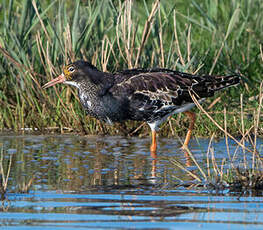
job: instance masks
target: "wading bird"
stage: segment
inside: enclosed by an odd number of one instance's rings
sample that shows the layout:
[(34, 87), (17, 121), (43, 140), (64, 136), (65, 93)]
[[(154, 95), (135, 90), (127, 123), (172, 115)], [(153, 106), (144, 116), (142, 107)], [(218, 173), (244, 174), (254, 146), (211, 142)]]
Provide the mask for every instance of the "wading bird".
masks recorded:
[(62, 74), (44, 85), (43, 88), (47, 88), (56, 84), (61, 83), (67, 84), (77, 88), (80, 101), (88, 114), (98, 119), (106, 122), (110, 124), (114, 122), (122, 122), (128, 120), (145, 121), (150, 126), (152, 135), (152, 141), (150, 149), (152, 153), (156, 152), (157, 145), (156, 140), (156, 133), (159, 127), (170, 115), (183, 112), (190, 118), (190, 124), (183, 146), (187, 148), (195, 121), (195, 114), (189, 111), (194, 105), (191, 94), (195, 95), (198, 101), (202, 102), (205, 98), (213, 96), (215, 92), (222, 89), (239, 83), (240, 77), (235, 75), (227, 76), (216, 76), (204, 75), (206, 76), (193, 75), (172, 70), (159, 68), (155, 69), (131, 69), (113, 73), (102, 72), (88, 62), (82, 61), (77, 61), (64, 67)]

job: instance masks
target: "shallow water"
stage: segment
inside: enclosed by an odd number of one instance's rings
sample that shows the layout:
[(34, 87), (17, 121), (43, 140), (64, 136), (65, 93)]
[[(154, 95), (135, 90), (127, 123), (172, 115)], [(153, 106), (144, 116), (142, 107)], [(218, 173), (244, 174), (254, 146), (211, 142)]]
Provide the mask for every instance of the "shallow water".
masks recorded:
[[(180, 148), (180, 142), (172, 138), (159, 138), (158, 159), (151, 158), (149, 151), (149, 138), (102, 137), (98, 136), (79, 137), (75, 135), (51, 136), (37, 136), (29, 135), (23, 136), (7, 135), (1, 134), (0, 139), (4, 156), (4, 168), (6, 173), (10, 156), (12, 163), (8, 187), (7, 199), (2, 203), (0, 219), (0, 226), (6, 229), (118, 229), (128, 229), (132, 228), (145, 229), (191, 229), (195, 228), (206, 229), (263, 229), (263, 197), (259, 194), (240, 194), (223, 191), (216, 193), (212, 191), (192, 189), (182, 186), (181, 180), (188, 182), (194, 180), (180, 169), (176, 168), (172, 162), (174, 158), (194, 172), (199, 171)], [(206, 166), (208, 139), (191, 140), (190, 149), (201, 166)], [(224, 139), (212, 143), (217, 163), (221, 163), (228, 155)], [(237, 146), (230, 141), (230, 154), (234, 152)], [(237, 151), (237, 158), (245, 159), (242, 152)], [(32, 183), (27, 193), (23, 193), (27, 186), (31, 181)], [(258, 140), (258, 149), (261, 149), (262, 141)], [(246, 155), (246, 160), (250, 160)]]

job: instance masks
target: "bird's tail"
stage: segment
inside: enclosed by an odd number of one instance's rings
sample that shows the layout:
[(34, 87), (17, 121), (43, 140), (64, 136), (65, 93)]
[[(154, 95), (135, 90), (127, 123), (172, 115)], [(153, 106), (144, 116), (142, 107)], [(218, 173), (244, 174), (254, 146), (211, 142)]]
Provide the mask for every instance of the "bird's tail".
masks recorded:
[(209, 87), (211, 91), (218, 91), (225, 88), (236, 85), (240, 83), (240, 76), (238, 75), (231, 75), (229, 76), (214, 76), (213, 79), (208, 86), (208, 89)]

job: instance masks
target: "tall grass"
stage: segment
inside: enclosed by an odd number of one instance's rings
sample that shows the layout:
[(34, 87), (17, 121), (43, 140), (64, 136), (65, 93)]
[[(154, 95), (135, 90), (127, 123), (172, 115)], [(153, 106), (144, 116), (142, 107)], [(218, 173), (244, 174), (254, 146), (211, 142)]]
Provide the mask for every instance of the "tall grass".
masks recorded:
[[(250, 117), (258, 104), (257, 100), (249, 100), (253, 95), (257, 95), (259, 91), (257, 85), (261, 81), (262, 65), (260, 54), (260, 43), (263, 36), (263, 2), (259, 0), (217, 1), (213, 0), (197, 1), (192, 0), (164, 1), (134, 1), (130, 0), (124, 1), (105, 0), (101, 1), (70, 1), (3, 0), (1, 4), (0, 21), (0, 106), (0, 129), (23, 130), (28, 127), (40, 130), (55, 130), (60, 132), (71, 131), (93, 134), (105, 132), (115, 134), (120, 132), (118, 128), (108, 127), (92, 118), (86, 116), (77, 99), (75, 89), (63, 86), (57, 86), (48, 90), (42, 90), (41, 85), (59, 74), (63, 65), (78, 59), (89, 60), (100, 69), (104, 71), (114, 71), (125, 68), (142, 67), (149, 68), (158, 66), (193, 73), (199, 73), (224, 74), (238, 72), (243, 76), (244, 84), (240, 88), (227, 90), (221, 94), (219, 99), (214, 98), (206, 104), (211, 105), (216, 100), (212, 111), (222, 111), (224, 105), (231, 101), (234, 113), (239, 113), (239, 94), (243, 94), (243, 103), (251, 105), (243, 113)], [(217, 130), (211, 122), (204, 124), (203, 119), (198, 125), (197, 135), (209, 135)], [(179, 132), (185, 130), (179, 126), (179, 118), (174, 118), (162, 129), (163, 133), (170, 133), (174, 129)], [(230, 117), (239, 125), (232, 127), (232, 133), (239, 132), (240, 117), (238, 114)], [(129, 122), (125, 125), (131, 130), (139, 125), (134, 122)], [(224, 114), (215, 112), (215, 119), (222, 120)], [(248, 127), (253, 120), (246, 119), (242, 125)], [(141, 134), (146, 126), (141, 125)]]
[[(214, 191), (223, 191), (227, 189), (230, 191), (248, 192), (252, 191), (255, 192), (263, 189), (263, 173), (262, 169), (263, 163), (261, 144), (260, 147), (257, 142), (259, 130), (260, 116), (262, 108), (263, 93), (263, 82), (261, 82), (259, 90), (258, 105), (257, 109), (254, 114), (254, 120), (250, 127), (245, 132), (244, 123), (244, 115), (243, 96), (240, 97), (241, 113), (240, 112), (242, 130), (240, 130), (240, 136), (238, 140), (229, 133), (228, 130), (229, 125), (233, 125), (228, 123), (228, 116), (224, 108), (224, 119), (223, 126), (220, 126), (204, 109), (198, 102), (194, 95), (191, 95), (196, 105), (211, 121), (215, 125), (224, 133), (227, 157), (219, 161), (213, 148), (214, 134), (212, 135), (207, 149), (206, 158), (201, 160), (201, 163), (197, 161), (194, 155), (189, 149), (187, 149), (186, 160), (186, 165), (176, 159), (172, 159), (171, 162), (178, 168), (187, 174), (189, 177), (195, 179), (186, 185), (192, 187), (205, 187)], [(235, 149), (230, 150), (229, 140), (234, 141), (235, 145), (231, 145), (232, 147), (236, 146)], [(194, 171), (192, 166), (197, 167)], [(261, 53), (261, 57), (263, 61), (263, 57)]]

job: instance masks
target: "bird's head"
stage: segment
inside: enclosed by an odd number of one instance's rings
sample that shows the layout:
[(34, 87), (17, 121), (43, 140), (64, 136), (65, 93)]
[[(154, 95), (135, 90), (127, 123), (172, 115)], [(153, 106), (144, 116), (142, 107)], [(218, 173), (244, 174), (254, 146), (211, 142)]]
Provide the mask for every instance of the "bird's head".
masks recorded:
[(44, 89), (55, 85), (59, 83), (62, 83), (75, 86), (76, 87), (84, 80), (88, 81), (89, 78), (93, 78), (96, 77), (96, 72), (99, 72), (96, 68), (88, 62), (82, 61), (77, 61), (75, 62), (65, 66), (63, 69), (62, 74), (60, 75), (56, 78), (50, 81), (43, 86)]

